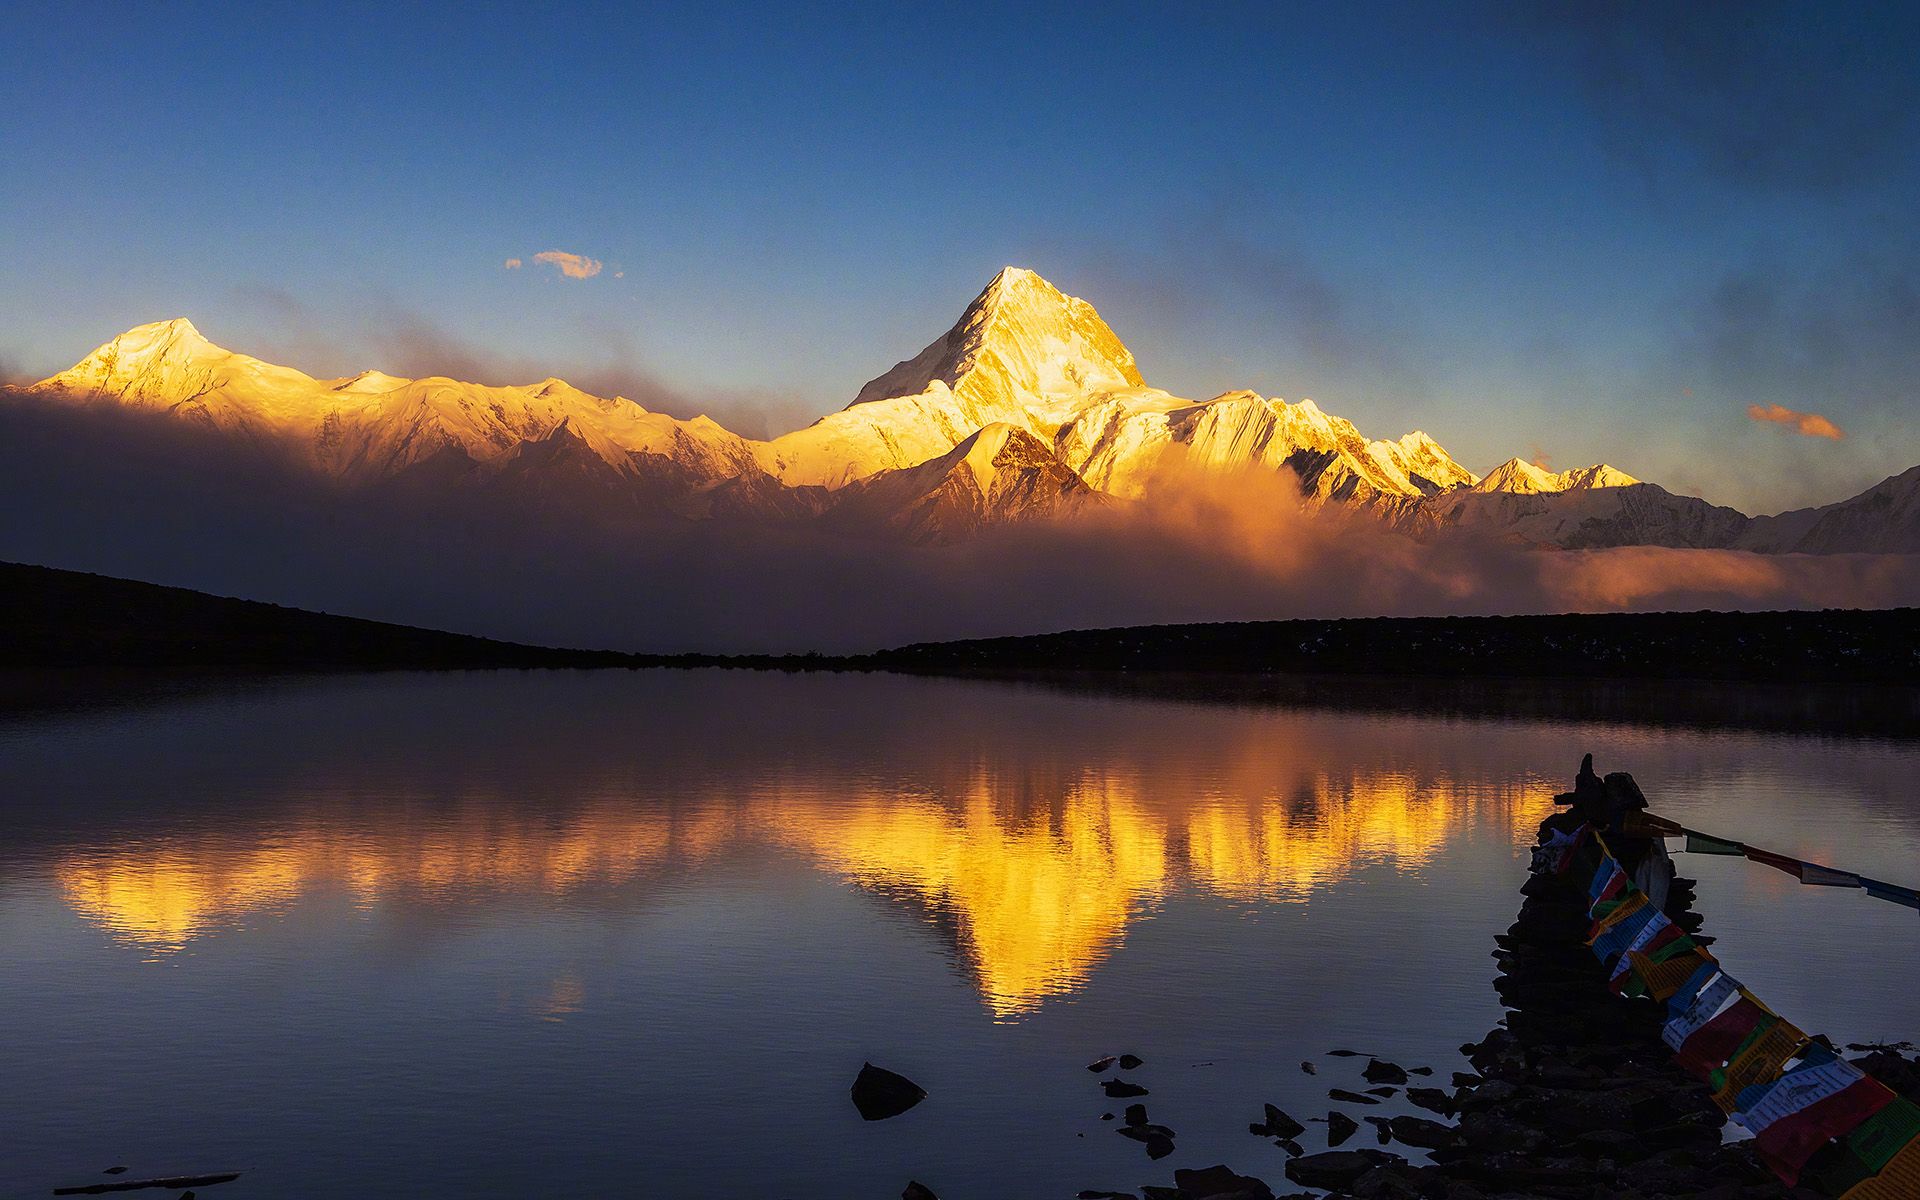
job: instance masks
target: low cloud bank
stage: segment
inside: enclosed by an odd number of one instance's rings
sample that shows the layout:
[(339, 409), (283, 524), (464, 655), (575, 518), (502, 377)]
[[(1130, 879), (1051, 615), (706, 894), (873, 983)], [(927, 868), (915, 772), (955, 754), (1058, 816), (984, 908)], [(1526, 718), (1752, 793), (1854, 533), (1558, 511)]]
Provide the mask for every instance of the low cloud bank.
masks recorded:
[(847, 538), (804, 527), (729, 525), (666, 519), (594, 519), (480, 490), (392, 486), (352, 494), (261, 449), (239, 454), (226, 440), (161, 418), (0, 402), (0, 558), (136, 578), (326, 611), (548, 644), (658, 651), (862, 651), (914, 641), (1148, 623), (1394, 614), (1417, 615), (1716, 608), (1877, 607), (1920, 603), (1920, 557), (1808, 557), (1644, 548), (1548, 554), (1474, 543), (1421, 546), (1355, 517), (1311, 517), (1298, 512), (1279, 476), (1170, 475), (1153, 505), (1123, 505), (1064, 523), (1017, 527), (950, 548), (918, 548)]
[(353, 375), (372, 367), (405, 379), (438, 376), (491, 386), (526, 385), (556, 375), (584, 391), (603, 398), (624, 397), (650, 410), (686, 420), (704, 414), (740, 436), (762, 440), (807, 425), (817, 416), (814, 406), (798, 393), (757, 388), (685, 387), (668, 383), (651, 368), (629, 332), (611, 325), (590, 330), (601, 351), (593, 362), (555, 365), (501, 352), (448, 331), (423, 314), (392, 304), (376, 308), (359, 330), (329, 330), (327, 319), (284, 292), (258, 287), (244, 293), (249, 303), (278, 318), (286, 333), (263, 344), (238, 348), (244, 353), (296, 367), (319, 378)]

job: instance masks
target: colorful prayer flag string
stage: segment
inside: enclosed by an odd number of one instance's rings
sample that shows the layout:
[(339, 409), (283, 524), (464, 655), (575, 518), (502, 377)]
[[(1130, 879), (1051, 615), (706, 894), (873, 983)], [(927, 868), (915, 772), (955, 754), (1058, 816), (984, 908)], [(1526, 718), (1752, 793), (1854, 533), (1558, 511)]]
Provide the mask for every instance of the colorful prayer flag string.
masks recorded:
[[(1753, 1133), (1756, 1153), (1786, 1184), (1795, 1184), (1816, 1152), (1837, 1140), (1838, 1152), (1825, 1158), (1817, 1184), (1843, 1200), (1885, 1200), (1920, 1195), (1920, 1109), (1776, 1014), (1719, 966), (1716, 959), (1653, 905), (1616, 860), (1598, 832), (1588, 829), (1575, 836), (1558, 835), (1534, 857), (1534, 872), (1559, 875), (1572, 869), (1575, 848), (1592, 836), (1601, 858), (1588, 886), (1590, 927), (1587, 944), (1610, 973), (1610, 989), (1626, 997), (1643, 996), (1666, 1003), (1668, 1017), (1661, 1034), (1681, 1065), (1713, 1089), (1713, 1100), (1735, 1121)], [(1690, 842), (1719, 847), (1698, 852), (1745, 855), (1822, 886), (1856, 886), (1903, 904), (1911, 891), (1683, 829)]]
[[(1920, 911), (1920, 890), (1870, 879), (1857, 874), (1802, 860), (1682, 826), (1668, 819), (1644, 811), (1627, 814), (1622, 826), (1624, 834), (1634, 837), (1685, 837), (1685, 852), (1711, 855), (1738, 856), (1773, 867), (1795, 877), (1804, 885), (1864, 889), (1869, 896)], [(1562, 856), (1570, 859), (1569, 849)]]

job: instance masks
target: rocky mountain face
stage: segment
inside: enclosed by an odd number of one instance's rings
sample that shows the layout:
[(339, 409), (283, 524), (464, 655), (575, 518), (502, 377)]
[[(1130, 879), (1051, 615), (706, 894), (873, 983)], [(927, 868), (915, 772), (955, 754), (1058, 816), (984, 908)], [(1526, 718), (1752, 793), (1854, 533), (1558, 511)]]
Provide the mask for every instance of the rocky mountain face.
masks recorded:
[(675, 514), (686, 519), (810, 523), (918, 543), (956, 542), (997, 526), (1132, 501), (1149, 504), (1168, 472), (1283, 472), (1298, 482), (1304, 505), (1356, 508), (1421, 541), (1475, 535), (1548, 550), (1647, 545), (1809, 553), (1920, 552), (1920, 466), (1842, 503), (1761, 519), (1663, 490), (1603, 464), (1555, 474), (1516, 458), (1478, 477), (1423, 432), (1377, 441), (1307, 400), (1291, 403), (1241, 390), (1196, 402), (1147, 386), (1132, 355), (1089, 303), (1063, 294), (1030, 270), (1003, 269), (943, 336), (865, 385), (847, 408), (772, 441), (745, 440), (704, 417), (683, 422), (621, 398), (596, 398), (559, 380), (497, 388), (441, 378), (406, 380), (374, 372), (326, 381), (213, 346), (184, 318), (136, 328), (104, 345), (68, 371), (26, 388), (0, 388), (4, 400), (121, 406), (176, 418), (291, 457), (351, 488), (386, 482), (495, 489), (532, 503)]
[(1031, 433), (1002, 421), (975, 432), (946, 454), (916, 466), (885, 470), (853, 482), (838, 491), (825, 519), (835, 527), (876, 531), (917, 543), (951, 543), (973, 537), (991, 527), (1033, 519), (1055, 517), (1108, 502)]

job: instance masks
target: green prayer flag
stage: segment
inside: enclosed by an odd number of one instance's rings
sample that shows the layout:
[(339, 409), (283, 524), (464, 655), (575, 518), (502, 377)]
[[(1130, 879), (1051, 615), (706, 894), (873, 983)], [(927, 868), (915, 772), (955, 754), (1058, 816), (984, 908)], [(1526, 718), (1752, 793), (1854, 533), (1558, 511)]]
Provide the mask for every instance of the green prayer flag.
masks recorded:
[(1810, 863), (1803, 863), (1800, 879), (1804, 885), (1833, 886), (1856, 888), (1863, 886), (1860, 877), (1848, 872), (1839, 871)]
[(1861, 877), (1860, 882), (1870, 895), (1878, 899), (1887, 900), (1920, 911), (1920, 892), (1907, 888)]
[(1734, 856), (1744, 856), (1744, 848), (1740, 842), (1730, 841), (1687, 830), (1685, 852), (1693, 853)]

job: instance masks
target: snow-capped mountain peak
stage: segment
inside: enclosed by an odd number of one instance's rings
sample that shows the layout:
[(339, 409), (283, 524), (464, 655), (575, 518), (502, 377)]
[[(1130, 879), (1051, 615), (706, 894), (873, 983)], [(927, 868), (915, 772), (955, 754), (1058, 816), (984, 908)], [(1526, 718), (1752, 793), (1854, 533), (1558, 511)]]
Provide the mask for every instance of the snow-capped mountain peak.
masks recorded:
[(1144, 386), (1132, 355), (1088, 302), (1064, 295), (1033, 271), (1009, 266), (1000, 271), (943, 336), (863, 387), (854, 405), (919, 394), (939, 380), (965, 403), (987, 406), (1026, 403), (1044, 396)]
[(368, 370), (334, 385), (332, 391), (360, 395), (379, 395), (405, 386), (412, 381), (392, 376), (376, 370)]
[(310, 376), (227, 351), (206, 340), (187, 318), (176, 318), (139, 326), (102, 345), (70, 369), (41, 382), (38, 387), (107, 397), (142, 406), (167, 406), (182, 403), (239, 379), (257, 379), (271, 386), (311, 384)]
[(1497, 467), (1470, 489), (1479, 493), (1534, 494), (1560, 493), (1570, 491), (1630, 486), (1640, 481), (1606, 464), (1602, 464), (1555, 473), (1516, 457)]

